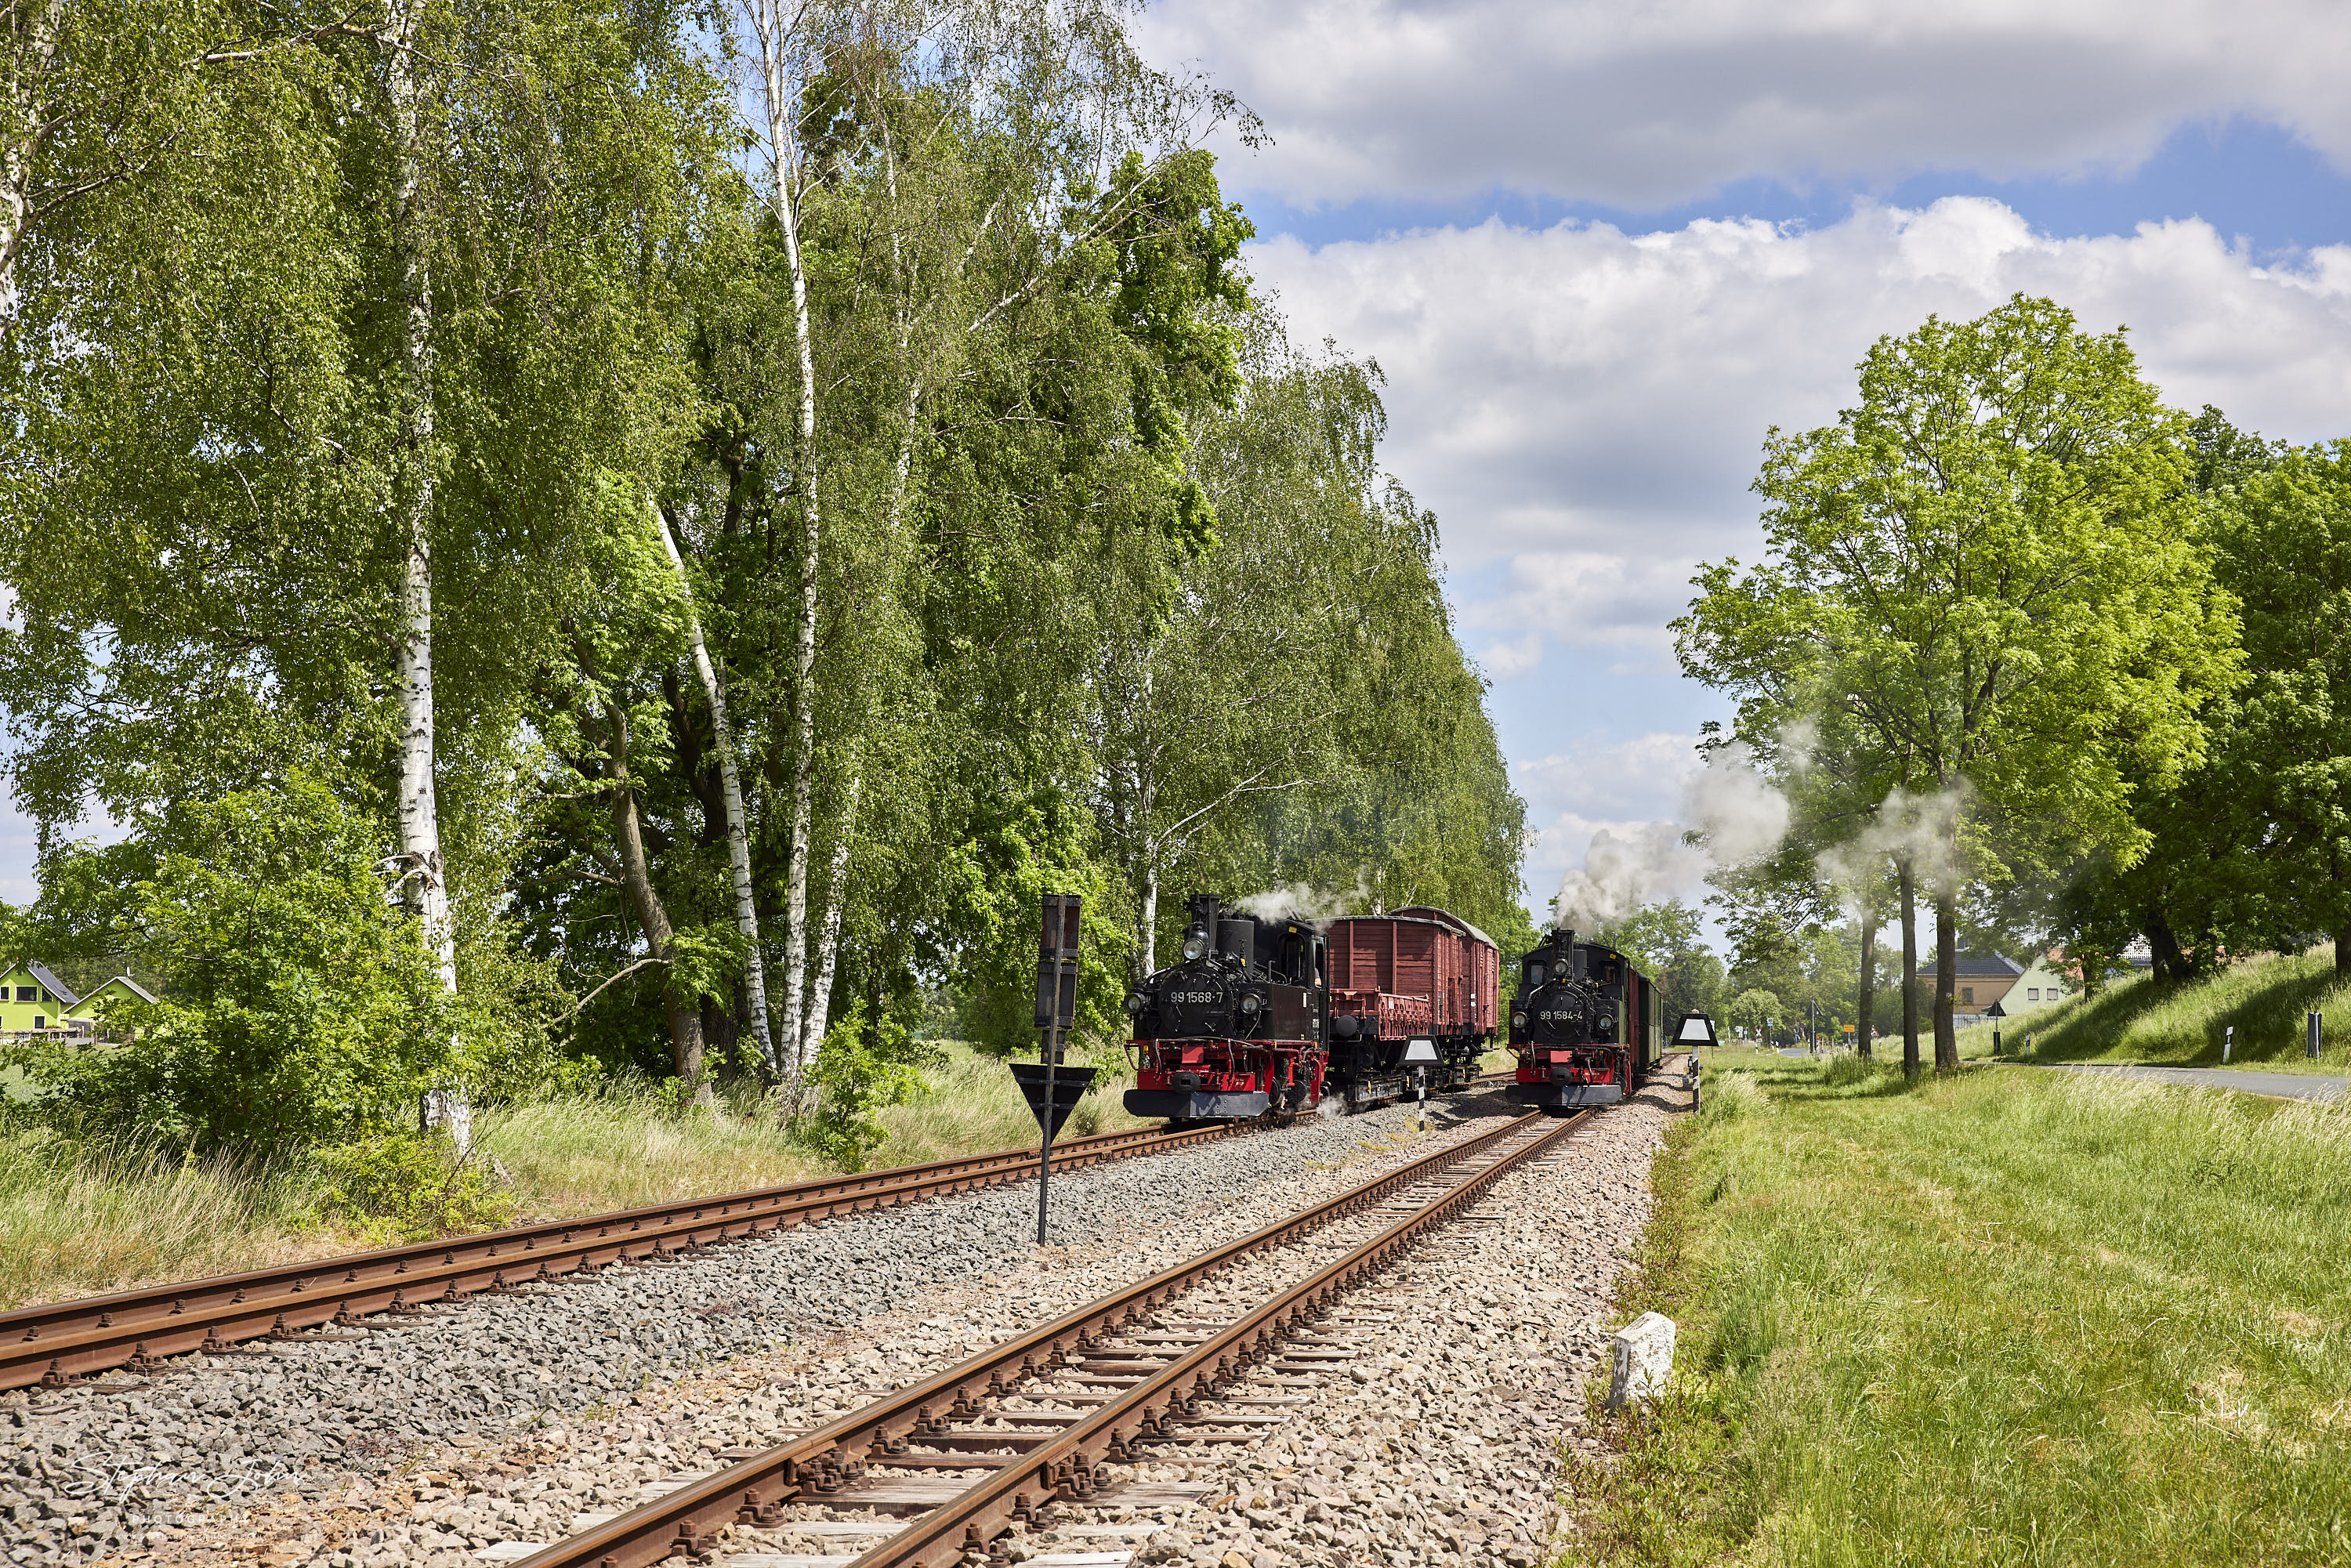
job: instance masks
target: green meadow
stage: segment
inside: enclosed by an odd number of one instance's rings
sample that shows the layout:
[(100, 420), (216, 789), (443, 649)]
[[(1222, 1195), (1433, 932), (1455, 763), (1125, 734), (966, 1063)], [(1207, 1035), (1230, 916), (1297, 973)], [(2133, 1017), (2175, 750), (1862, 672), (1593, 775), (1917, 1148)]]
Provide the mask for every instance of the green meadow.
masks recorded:
[(2292, 1563), (2351, 1559), (2351, 1111), (2158, 1084), (1980, 1070), (1907, 1086), (1897, 1072), (1845, 1057), (1825, 1061), (1758, 1059), (1710, 1079), (1703, 1113), (1677, 1125), (1656, 1170), (1658, 1207), (1623, 1311), (1662, 1311), (1681, 1327), (1674, 1390), (1655, 1411), (1614, 1421), (1607, 1458), (1573, 1468), (1569, 1508), (1581, 1525), (1562, 1562), (1614, 1564)]

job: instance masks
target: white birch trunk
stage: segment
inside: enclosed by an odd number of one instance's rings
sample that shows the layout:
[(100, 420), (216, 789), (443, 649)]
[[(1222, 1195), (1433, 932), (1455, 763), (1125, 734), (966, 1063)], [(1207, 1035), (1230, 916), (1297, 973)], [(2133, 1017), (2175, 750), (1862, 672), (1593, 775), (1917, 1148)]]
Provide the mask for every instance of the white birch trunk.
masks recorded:
[(679, 580), (686, 601), (692, 657), (713, 711), (733, 883), (736, 924), (747, 949), (746, 991), (755, 1041), (771, 1076), (779, 1068), (768, 1021), (766, 978), (747, 844), (747, 826), (733, 737), (724, 694), (694, 607), (692, 581), (662, 512), (648, 503), (653, 524)]
[(782, 1033), (794, 1051), (786, 1071), (789, 1101), (797, 1103), (799, 1078), (806, 1069), (807, 897), (814, 764), (814, 649), (818, 612), (820, 523), (816, 453), (816, 388), (805, 269), (798, 235), (796, 130), (791, 122), (785, 56), (790, 25), (777, 0), (751, 0), (750, 10), (758, 42), (771, 162), (771, 195), (792, 283), (799, 385), (798, 428), (802, 535), (802, 591), (796, 652), (797, 676), (793, 717), (793, 817), (788, 875)]
[(852, 775), (831, 860), (816, 983), (809, 999), (804, 1054), (811, 1058), (820, 1048), (829, 1022), (830, 999), (836, 974), (841, 918), (846, 901), (845, 877), (862, 787), (862, 772)]
[[(397, 680), (402, 707), (398, 821), (406, 903), (417, 915), (445, 991), (456, 990), (454, 932), (437, 815), (433, 658), (434, 600), (431, 529), (435, 507), (434, 375), (431, 283), (420, 204), (424, 199), (420, 115), (423, 93), (413, 47), (422, 12), (421, 0), (409, 0), (394, 7), (388, 86), (398, 164), (392, 216), (393, 240), (399, 261), (400, 350), (404, 409), (401, 434), (408, 480), (400, 518), (403, 549)], [(427, 1092), (423, 1114), (427, 1124), (447, 1127), (462, 1155), (472, 1145), (471, 1108), (462, 1088), (444, 1084)]]
[(0, 141), (0, 336), (13, 329), (19, 309), (14, 270), (32, 214), (32, 193), (38, 145), (45, 116), (42, 87), (55, 56), (63, 13), (63, 0), (16, 0), (5, 12), (10, 33), (5, 141)]
[(1159, 880), (1155, 867), (1146, 869), (1144, 879), (1139, 956), (1142, 977), (1146, 978), (1155, 971), (1155, 930), (1159, 887)]

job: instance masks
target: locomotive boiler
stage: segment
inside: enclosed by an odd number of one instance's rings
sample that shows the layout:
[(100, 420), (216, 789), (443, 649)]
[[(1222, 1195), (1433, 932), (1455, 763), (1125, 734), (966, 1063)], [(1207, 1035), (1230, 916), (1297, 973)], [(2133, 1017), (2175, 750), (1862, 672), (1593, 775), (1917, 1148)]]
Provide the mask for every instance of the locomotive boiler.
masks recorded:
[(1521, 960), (1519, 990), (1510, 1019), (1510, 1040), (1519, 1058), (1510, 1100), (1549, 1108), (1611, 1105), (1631, 1094), (1657, 1061), (1663, 1043), (1662, 999), (1656, 985), (1620, 952), (1601, 943), (1577, 943), (1573, 931), (1552, 931)]

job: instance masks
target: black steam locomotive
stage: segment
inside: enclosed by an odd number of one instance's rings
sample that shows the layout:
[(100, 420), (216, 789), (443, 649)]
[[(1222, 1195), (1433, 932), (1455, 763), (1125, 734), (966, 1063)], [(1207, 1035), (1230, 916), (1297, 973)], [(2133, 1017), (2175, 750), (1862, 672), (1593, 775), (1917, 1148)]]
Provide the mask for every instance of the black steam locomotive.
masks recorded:
[(1270, 921), (1223, 908), (1215, 894), (1191, 898), (1181, 961), (1155, 974), (1127, 999), (1139, 1059), (1136, 1087), (1124, 1094), (1125, 1108), (1135, 1115), (1183, 1120), (1242, 1118), (1313, 1106), (1322, 1097), (1329, 1034), (1325, 937), (1298, 920)]
[(1520, 1055), (1515, 1082), (1507, 1092), (1513, 1101), (1551, 1108), (1610, 1105), (1630, 1094), (1658, 1060), (1665, 1040), (1661, 998), (1655, 983), (1618, 951), (1597, 943), (1578, 943), (1573, 931), (1552, 931), (1521, 960), (1520, 985), (1510, 1016), (1510, 1041)]

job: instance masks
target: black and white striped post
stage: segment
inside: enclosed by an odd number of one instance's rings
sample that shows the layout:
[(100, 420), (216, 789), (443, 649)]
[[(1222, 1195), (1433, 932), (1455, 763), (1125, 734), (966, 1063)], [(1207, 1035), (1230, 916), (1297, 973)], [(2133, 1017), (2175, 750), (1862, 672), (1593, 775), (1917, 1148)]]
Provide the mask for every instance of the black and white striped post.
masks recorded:
[(2323, 1014), (2317, 1011), (2312, 1011), (2307, 1016), (2307, 1047), (2309, 1059), (2314, 1062), (2320, 1059), (2323, 1030)]

